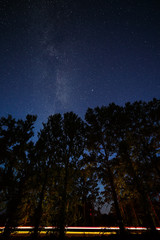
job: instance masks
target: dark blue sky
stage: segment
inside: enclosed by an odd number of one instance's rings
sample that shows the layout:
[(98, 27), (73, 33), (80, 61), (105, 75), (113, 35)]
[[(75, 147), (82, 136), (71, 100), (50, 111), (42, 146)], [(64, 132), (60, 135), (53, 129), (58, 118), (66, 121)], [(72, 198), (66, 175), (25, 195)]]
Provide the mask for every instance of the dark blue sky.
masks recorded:
[(1, 35), (0, 40), (0, 116), (6, 116), (11, 113), (15, 118), (24, 118), (26, 114), (38, 114), (38, 119), (36, 125), (37, 130), (41, 125), (42, 121), (46, 121), (49, 115), (59, 112), (73, 111), (83, 117), (88, 107), (93, 107), (107, 105), (112, 102), (121, 105), (128, 101), (132, 101), (141, 100), (148, 101), (153, 99), (153, 97), (160, 98), (160, 2), (155, 0), (56, 0), (2, 0), (0, 8)]

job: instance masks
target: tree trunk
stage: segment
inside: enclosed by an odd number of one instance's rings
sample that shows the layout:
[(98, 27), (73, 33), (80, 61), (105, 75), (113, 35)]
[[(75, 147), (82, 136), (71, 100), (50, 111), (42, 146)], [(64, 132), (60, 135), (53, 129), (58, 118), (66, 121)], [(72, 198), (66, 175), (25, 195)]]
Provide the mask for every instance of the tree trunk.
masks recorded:
[(38, 237), (38, 231), (39, 227), (42, 214), (42, 205), (44, 197), (45, 190), (46, 186), (47, 178), (47, 172), (46, 172), (44, 181), (40, 195), (40, 199), (37, 207), (35, 211), (35, 224), (34, 228), (33, 239), (37, 239)]
[[(10, 186), (9, 189), (9, 194), (10, 198), (7, 205), (7, 217), (5, 225), (5, 227), (3, 235), (8, 238), (9, 238), (10, 235), (12, 231), (12, 227), (15, 227), (16, 214), (17, 208), (20, 202), (21, 202), (23, 189), (24, 179), (25, 178), (22, 178), (19, 184), (19, 188), (17, 192), (16, 191), (13, 187)], [(17, 222), (16, 223), (17, 225)]]
[(63, 193), (62, 198), (62, 205), (60, 217), (60, 238), (61, 240), (65, 239), (65, 234), (66, 218), (66, 210), (67, 194), (68, 178), (68, 170), (69, 160), (66, 156), (65, 169), (64, 184), (64, 189), (62, 195)]
[(158, 216), (153, 205), (151, 200), (149, 196), (150, 195), (147, 196), (150, 204), (153, 212), (157, 221), (157, 222), (160, 227), (160, 221)]
[(132, 171), (133, 176), (133, 180), (136, 186), (136, 188), (139, 193), (141, 197), (141, 199), (143, 211), (146, 217), (147, 220), (148, 218), (149, 227), (150, 225), (151, 232), (156, 232), (156, 228), (151, 214), (149, 201), (148, 201), (146, 192), (145, 191), (143, 187), (143, 183), (142, 185), (141, 182), (140, 183), (138, 176), (137, 178), (136, 172), (135, 172), (131, 161), (129, 157), (129, 166)]
[(134, 217), (135, 218), (136, 226), (140, 226), (140, 223), (135, 210), (133, 203), (131, 203), (131, 206)]
[(120, 234), (123, 235), (125, 234), (125, 230), (122, 217), (119, 206), (118, 199), (114, 184), (113, 175), (110, 168), (108, 160), (107, 161), (107, 167), (109, 179), (112, 191), (112, 195), (115, 207), (117, 218), (118, 220), (118, 224), (120, 229)]

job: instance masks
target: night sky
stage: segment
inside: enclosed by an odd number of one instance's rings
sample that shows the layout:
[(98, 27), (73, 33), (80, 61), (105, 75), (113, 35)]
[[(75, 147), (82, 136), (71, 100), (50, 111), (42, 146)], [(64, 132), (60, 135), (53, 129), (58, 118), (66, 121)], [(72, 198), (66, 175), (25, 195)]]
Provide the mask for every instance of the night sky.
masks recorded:
[(112, 102), (123, 106), (128, 101), (133, 102), (137, 100), (150, 101), (155, 97), (160, 99), (160, 0), (150, 0), (35, 0), (0, 0), (0, 21), (1, 25), (0, 48), (0, 117), (10, 114), (16, 118), (25, 118), (26, 114), (38, 114), (38, 119), (36, 125), (36, 129), (40, 128), (42, 122), (46, 122), (49, 115), (57, 113), (63, 113), (69, 111), (73, 111), (83, 118), (88, 107), (93, 107), (107, 105)]

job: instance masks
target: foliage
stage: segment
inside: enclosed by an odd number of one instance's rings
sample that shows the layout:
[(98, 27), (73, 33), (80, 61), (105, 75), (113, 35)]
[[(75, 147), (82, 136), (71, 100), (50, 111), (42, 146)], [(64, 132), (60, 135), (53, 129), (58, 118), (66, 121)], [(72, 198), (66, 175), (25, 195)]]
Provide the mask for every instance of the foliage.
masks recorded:
[[(102, 203), (106, 202), (111, 205), (110, 216), (115, 218), (123, 234), (124, 229), (124, 225), (144, 225), (150, 227), (155, 232), (155, 226), (160, 225), (159, 213), (160, 215), (159, 203), (160, 181), (160, 100), (154, 99), (149, 102), (142, 102), (126, 103), (124, 107), (116, 105), (113, 103), (108, 106), (97, 107), (93, 109), (89, 108), (86, 113), (85, 118), (85, 122), (74, 113), (70, 112), (63, 114), (56, 114), (49, 117), (47, 123), (43, 123), (43, 127), (39, 132), (37, 142), (33, 143), (31, 140), (33, 136), (33, 126), (37, 116), (27, 115), (25, 120), (16, 120), (9, 115), (7, 118), (2, 117), (0, 120), (0, 208), (1, 224), (5, 224), (5, 234), (9, 236), (11, 226), (21, 225), (35, 225), (34, 237), (37, 238), (39, 226), (55, 225), (58, 229), (62, 240), (64, 236), (64, 229), (65, 225), (94, 225), (96, 221), (101, 215), (99, 209)], [(99, 187), (100, 183), (104, 187), (102, 192)]]
[(1, 194), (2, 202), (4, 203), (5, 207), (6, 220), (5, 223), (6, 227), (5, 230), (7, 235), (9, 232), (9, 227), (17, 224), (21, 224), (22, 217), (19, 209), (23, 208), (21, 202), (25, 195), (25, 187), (31, 175), (32, 170), (30, 161), (29, 156), (29, 152), (33, 145), (32, 141), (30, 140), (33, 135), (33, 124), (36, 120), (36, 116), (28, 115), (26, 116), (26, 120), (19, 120), (17, 121), (9, 115), (8, 118), (0, 118), (0, 146), (1, 144), (0, 153), (0, 160), (2, 176), (1, 179)]

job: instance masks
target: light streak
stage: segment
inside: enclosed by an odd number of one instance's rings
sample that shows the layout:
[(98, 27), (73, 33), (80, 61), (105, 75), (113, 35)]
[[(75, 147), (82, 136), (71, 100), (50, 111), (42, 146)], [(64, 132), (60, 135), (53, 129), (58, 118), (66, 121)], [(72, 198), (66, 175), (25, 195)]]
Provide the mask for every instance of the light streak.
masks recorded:
[(73, 235), (71, 234), (76, 235), (105, 235), (114, 234), (118, 234), (115, 232), (85, 232), (87, 231), (83, 232), (79, 232), (67, 231), (66, 234), (69, 235)]
[[(68, 226), (66, 227), (65, 228), (65, 234), (68, 235), (79, 235), (77, 236), (83, 235), (81, 236), (90, 235), (97, 235), (101, 236), (102, 235), (117, 234), (117, 232), (121, 229), (118, 227), (108, 227), (104, 226), (98, 227), (88, 227), (84, 226), (82, 227), (72, 226)], [(12, 228), (12, 234), (17, 235), (31, 234), (33, 232), (34, 228), (33, 226), (20, 226)], [(136, 231), (138, 233), (149, 230), (151, 228), (143, 227), (136, 227), (130, 226), (132, 227), (127, 226), (125, 229), (132, 232)], [(53, 231), (57, 229), (57, 227), (53, 226), (49, 226), (45, 227), (39, 227), (39, 233), (41, 234), (45, 234), (49, 231)], [(3, 233), (5, 227), (3, 226), (4, 227), (0, 227), (0, 233)], [(157, 227), (156, 230), (160, 231), (160, 227)]]

